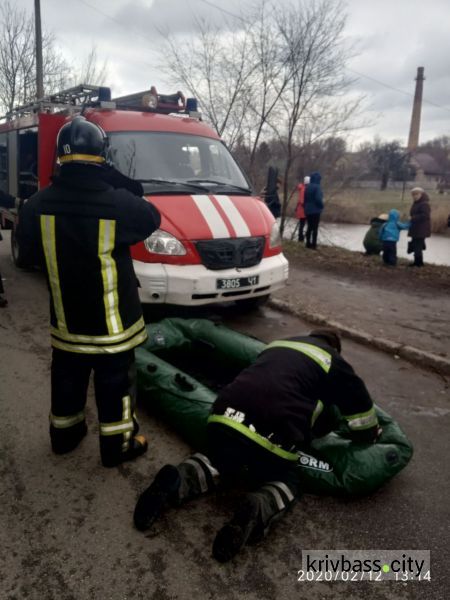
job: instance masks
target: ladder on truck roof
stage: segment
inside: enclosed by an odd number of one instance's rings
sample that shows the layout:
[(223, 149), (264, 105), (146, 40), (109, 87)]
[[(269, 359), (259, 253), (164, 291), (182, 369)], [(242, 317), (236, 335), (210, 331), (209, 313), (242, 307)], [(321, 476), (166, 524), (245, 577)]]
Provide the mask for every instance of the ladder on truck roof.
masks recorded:
[(15, 108), (6, 114), (4, 118), (11, 120), (24, 116), (40, 112), (57, 112), (69, 109), (80, 109), (87, 105), (94, 106), (108, 103), (111, 98), (111, 91), (109, 87), (95, 86), (88, 84), (81, 84), (46, 96), (24, 105)]

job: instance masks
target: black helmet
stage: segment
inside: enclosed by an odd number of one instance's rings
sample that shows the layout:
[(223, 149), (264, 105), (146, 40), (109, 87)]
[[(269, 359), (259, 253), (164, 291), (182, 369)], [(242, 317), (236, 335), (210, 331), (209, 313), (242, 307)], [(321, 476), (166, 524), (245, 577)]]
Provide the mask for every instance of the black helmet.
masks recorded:
[(108, 139), (102, 128), (96, 124), (86, 120), (85, 117), (77, 116), (71, 121), (63, 126), (60, 130), (57, 137), (57, 148), (58, 158), (61, 165), (69, 163), (82, 163), (102, 165), (106, 162)]

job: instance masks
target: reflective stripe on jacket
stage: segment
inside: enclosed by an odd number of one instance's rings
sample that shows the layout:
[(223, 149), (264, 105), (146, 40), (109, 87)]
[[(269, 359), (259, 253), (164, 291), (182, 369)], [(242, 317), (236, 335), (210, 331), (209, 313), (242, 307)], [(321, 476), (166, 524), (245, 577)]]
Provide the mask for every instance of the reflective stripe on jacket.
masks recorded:
[(56, 178), (52, 185), (34, 195), (25, 205), (20, 213), (18, 236), (22, 254), (38, 254), (47, 275), (51, 301), (51, 330), (52, 346), (64, 351), (93, 354), (122, 352), (133, 348), (147, 339), (129, 246), (148, 237), (160, 224), (160, 215), (154, 206), (124, 189), (115, 189), (100, 178), (100, 167), (79, 167), (78, 169), (69, 169), (70, 177)]
[(269, 344), (254, 363), (238, 375), (235, 380), (220, 391), (212, 409), (212, 414), (230, 416), (235, 420), (239, 417), (240, 422), (253, 425), (258, 434), (268, 437), (274, 435), (284, 449), (310, 441), (314, 422), (325, 408), (335, 404), (347, 421), (349, 428), (355, 432), (378, 425), (372, 400), (364, 383), (338, 352), (316, 337), (305, 336), (276, 341)]

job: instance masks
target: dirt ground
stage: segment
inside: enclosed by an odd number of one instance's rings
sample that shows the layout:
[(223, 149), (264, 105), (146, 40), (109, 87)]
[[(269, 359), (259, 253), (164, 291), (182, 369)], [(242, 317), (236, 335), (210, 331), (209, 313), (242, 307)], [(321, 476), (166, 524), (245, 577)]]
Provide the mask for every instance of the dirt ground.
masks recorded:
[(410, 346), (445, 357), (450, 358), (450, 268), (429, 265), (421, 269), (407, 268), (407, 261), (400, 261), (396, 268), (382, 267), (379, 257), (369, 257), (337, 248), (319, 247), (316, 251), (304, 249), (303, 245), (292, 242), (285, 245), (285, 251), (290, 263), (290, 275), (288, 285), (273, 296), (285, 300), (307, 312), (321, 315), (372, 335)]

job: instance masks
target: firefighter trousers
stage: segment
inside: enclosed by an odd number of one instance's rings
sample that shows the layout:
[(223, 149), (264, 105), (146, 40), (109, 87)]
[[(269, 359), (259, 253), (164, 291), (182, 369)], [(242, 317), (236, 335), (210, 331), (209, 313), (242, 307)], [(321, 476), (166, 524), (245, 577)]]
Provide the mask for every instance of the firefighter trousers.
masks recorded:
[(300, 495), (300, 470), (292, 462), (275, 455), (246, 437), (223, 424), (208, 425), (208, 456), (198, 453), (189, 457), (177, 466), (181, 481), (177, 494), (176, 505), (217, 489), (220, 484), (225, 488), (242, 487), (247, 491), (242, 501), (251, 500), (258, 508), (257, 524), (249, 539), (256, 541), (264, 537), (273, 523), (284, 515)]
[(86, 433), (85, 406), (90, 375), (93, 370), (95, 395), (98, 413), (101, 457), (104, 464), (119, 463), (121, 455), (129, 449), (132, 438), (138, 431), (138, 425), (134, 414), (136, 390), (136, 375), (134, 359), (134, 350), (112, 354), (97, 354), (89, 355), (74, 353), (53, 349), (51, 372), (51, 397), (50, 434), (53, 450), (57, 453), (64, 453), (74, 448)]

